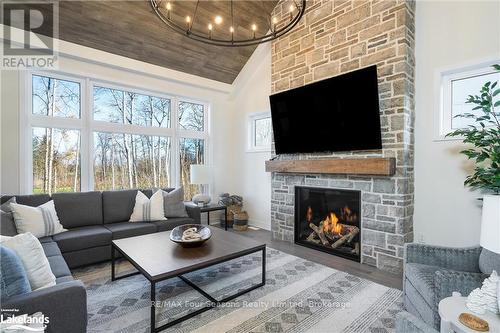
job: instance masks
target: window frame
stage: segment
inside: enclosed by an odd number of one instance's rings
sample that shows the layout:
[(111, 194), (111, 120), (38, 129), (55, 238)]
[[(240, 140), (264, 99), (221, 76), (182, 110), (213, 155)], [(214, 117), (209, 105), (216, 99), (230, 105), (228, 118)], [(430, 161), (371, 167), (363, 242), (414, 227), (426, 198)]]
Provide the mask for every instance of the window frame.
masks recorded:
[[(247, 118), (247, 152), (251, 153), (254, 152), (270, 152), (271, 150), (272, 143), (266, 146), (259, 147), (255, 145), (255, 131), (256, 127), (255, 125), (256, 121), (268, 118), (271, 120), (271, 127), (272, 125), (271, 113), (268, 111), (263, 112), (258, 112), (249, 114)], [(272, 127), (271, 130), (272, 132)]]
[[(169, 137), (171, 141), (171, 152), (170, 171), (172, 175), (170, 187), (179, 187), (181, 184), (179, 156), (179, 138), (195, 138), (204, 140), (204, 158), (205, 164), (210, 165), (211, 157), (210, 135), (209, 131), (210, 127), (211, 110), (209, 102), (184, 96), (164, 93), (135, 86), (127, 85), (91, 77), (78, 75), (57, 71), (30, 70), (20, 74), (20, 107), (21, 111), (19, 124), (20, 142), (20, 192), (27, 194), (33, 193), (33, 166), (32, 127), (47, 127), (80, 130), (80, 160), (81, 192), (94, 190), (94, 133), (99, 132)], [(171, 122), (170, 127), (153, 127), (116, 123), (94, 120), (93, 116), (94, 86), (114, 89), (171, 100)], [(76, 82), (80, 84), (80, 118), (65, 118), (36, 115), (32, 113), (32, 76), (35, 75)], [(178, 105), (179, 101), (194, 103), (203, 105), (204, 117), (204, 132), (179, 129), (178, 120)]]
[(495, 71), (491, 66), (496, 63), (500, 62), (500, 59), (494, 59), (496, 60), (477, 62), (475, 64), (440, 70), (436, 72), (435, 83), (437, 93), (435, 118), (434, 141), (459, 141), (463, 139), (462, 137), (446, 137), (446, 135), (454, 130), (452, 127), (453, 114), (452, 105), (452, 85), (453, 81), (459, 80), (495, 73)]

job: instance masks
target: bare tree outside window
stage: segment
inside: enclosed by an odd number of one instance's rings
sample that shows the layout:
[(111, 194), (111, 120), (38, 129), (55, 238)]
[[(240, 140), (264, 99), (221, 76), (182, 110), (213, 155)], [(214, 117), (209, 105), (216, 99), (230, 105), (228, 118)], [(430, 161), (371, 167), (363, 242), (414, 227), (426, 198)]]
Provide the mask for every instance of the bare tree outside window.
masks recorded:
[[(190, 184), (190, 165), (206, 163), (207, 125), (207, 106), (202, 103), (190, 102), (175, 97), (169, 98), (160, 94), (129, 90), (81, 79), (57, 74), (50, 78), (43, 73), (32, 73), (29, 77), (31, 88), (30, 112), (26, 118), (30, 127), (23, 139), (32, 142), (32, 165), (25, 168), (28, 173), (32, 171), (33, 193), (49, 193), (88, 190), (114, 190), (136, 188), (161, 188), (181, 185), (185, 187), (185, 198), (190, 199), (202, 190), (200, 186)], [(92, 92), (86, 101), (82, 104), (82, 90)], [(83, 104), (90, 106), (90, 114), (82, 111)], [(93, 179), (82, 179), (82, 175), (89, 175)], [(81, 147), (86, 149), (81, 155)]]
[(178, 107), (178, 118), (179, 124), (181, 129), (195, 131), (204, 131), (205, 119), (204, 106), (200, 104), (180, 101)]
[(267, 147), (271, 145), (272, 137), (272, 133), (271, 118), (269, 117), (267, 118), (255, 119), (254, 130), (255, 131), (254, 138), (254, 143), (255, 147)]
[(51, 194), (57, 192), (76, 192), (80, 191), (81, 174), (80, 171), (80, 132), (77, 130), (73, 130), (53, 128), (41, 128), (35, 127), (32, 132), (33, 160), (33, 193), (46, 193)]
[[(32, 132), (33, 162), (33, 192), (38, 193), (71, 192), (80, 190), (80, 132), (76, 130), (71, 130), (52, 128), (33, 128)], [(80, 118), (80, 83), (41, 76), (33, 75), (32, 80), (32, 114), (50, 117)]]

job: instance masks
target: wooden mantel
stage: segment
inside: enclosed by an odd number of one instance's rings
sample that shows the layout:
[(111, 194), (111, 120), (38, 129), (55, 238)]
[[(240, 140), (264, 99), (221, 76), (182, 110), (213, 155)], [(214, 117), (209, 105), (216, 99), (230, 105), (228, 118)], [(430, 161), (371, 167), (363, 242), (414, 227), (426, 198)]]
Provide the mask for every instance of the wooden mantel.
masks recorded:
[(266, 172), (299, 173), (324, 174), (340, 174), (361, 175), (384, 176), (390, 176), (394, 175), (395, 171), (396, 162), (395, 158), (340, 158), (338, 159), (285, 160), (270, 160), (265, 162)]

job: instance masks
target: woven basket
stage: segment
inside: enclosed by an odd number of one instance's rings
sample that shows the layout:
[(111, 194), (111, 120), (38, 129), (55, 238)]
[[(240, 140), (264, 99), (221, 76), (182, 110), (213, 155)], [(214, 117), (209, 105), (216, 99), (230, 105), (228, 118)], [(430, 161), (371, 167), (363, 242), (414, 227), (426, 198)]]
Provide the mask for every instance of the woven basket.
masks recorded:
[(233, 229), (239, 231), (246, 231), (248, 227), (248, 215), (246, 211), (242, 211), (242, 212), (234, 214), (234, 216)]

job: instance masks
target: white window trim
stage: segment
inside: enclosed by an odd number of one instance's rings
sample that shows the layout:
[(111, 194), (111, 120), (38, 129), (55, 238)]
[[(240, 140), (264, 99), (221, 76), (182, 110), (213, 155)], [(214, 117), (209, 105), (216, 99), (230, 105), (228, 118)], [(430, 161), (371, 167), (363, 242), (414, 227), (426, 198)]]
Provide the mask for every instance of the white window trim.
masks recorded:
[(436, 70), (434, 82), (435, 90), (435, 103), (434, 136), (434, 141), (460, 141), (464, 138), (458, 137), (446, 137), (447, 134), (453, 131), (451, 124), (452, 124), (451, 87), (454, 80), (483, 75), (495, 72), (491, 66), (500, 63), (500, 59), (492, 57), (491, 60), (482, 59), (472, 63), (465, 64), (451, 68)]
[(257, 147), (254, 145), (255, 141), (255, 121), (260, 119), (271, 118), (271, 113), (268, 111), (264, 112), (258, 112), (249, 114), (247, 118), (247, 148), (246, 152), (250, 153), (267, 152), (271, 152), (271, 144), (267, 146), (263, 147)]
[[(179, 154), (179, 138), (186, 138), (204, 139), (204, 158), (205, 164), (210, 165), (211, 159), (210, 125), (211, 113), (210, 103), (202, 100), (176, 95), (171, 95), (137, 87), (105, 81), (100, 79), (56, 71), (43, 71), (33, 70), (20, 73), (20, 120), (19, 124), (20, 142), (20, 193), (29, 194), (33, 193), (32, 131), (32, 127), (47, 127), (73, 129), (80, 130), (81, 192), (94, 190), (93, 163), (94, 132), (122, 133), (170, 137), (172, 144), (170, 171), (173, 176), (171, 187), (177, 187), (181, 185)], [(150, 127), (93, 120), (93, 86), (99, 86), (137, 93), (157, 97), (171, 99), (171, 128)], [(36, 115), (32, 113), (32, 75), (43, 76), (76, 82), (80, 84), (81, 101), (80, 119), (61, 118)], [(204, 131), (200, 132), (180, 129), (177, 122), (179, 101), (190, 102), (203, 105), (205, 114)], [(205, 186), (203, 191), (210, 191), (210, 186)]]

